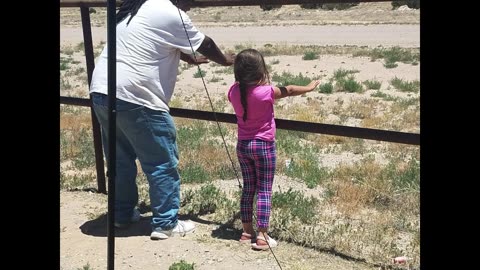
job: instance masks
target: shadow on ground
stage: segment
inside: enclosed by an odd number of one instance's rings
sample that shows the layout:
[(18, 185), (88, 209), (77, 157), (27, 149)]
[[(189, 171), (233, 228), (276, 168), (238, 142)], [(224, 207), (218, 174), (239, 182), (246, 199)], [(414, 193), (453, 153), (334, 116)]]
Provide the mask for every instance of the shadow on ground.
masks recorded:
[(236, 229), (234, 225), (235, 220), (240, 218), (240, 211), (234, 215), (232, 219), (229, 220), (224, 223), (215, 222), (201, 217), (197, 215), (191, 216), (186, 215), (185, 218), (187, 218), (198, 223), (209, 225), (215, 224), (216, 229), (213, 229), (211, 235), (212, 237), (225, 240), (233, 240), (237, 241), (241, 238), (242, 230), (240, 229)]
[(220, 225), (218, 228), (213, 230), (211, 235), (212, 237), (227, 240), (234, 240), (238, 241), (239, 240), (241, 236), (242, 230), (237, 229), (232, 227), (228, 225)]
[[(151, 216), (142, 216), (140, 220), (136, 223), (132, 223), (129, 227), (125, 228), (115, 228), (115, 236), (118, 237), (145, 236), (150, 236), (152, 229), (150, 224)], [(88, 221), (79, 227), (82, 233), (92, 236), (101, 237), (107, 237), (107, 222), (108, 216), (106, 213), (93, 220)], [(179, 220), (183, 220), (190, 219), (203, 224), (208, 224), (215, 223), (195, 217), (190, 216), (186, 215), (178, 215)], [(139, 209), (142, 214), (146, 213), (148, 206), (140, 205)], [(220, 235), (224, 235), (224, 233), (220, 233)]]
[[(130, 225), (129, 227), (120, 229), (116, 228), (115, 231), (115, 237), (120, 237), (143, 236), (149, 236), (151, 232), (150, 217), (142, 217), (139, 221)], [(80, 228), (81, 232), (87, 235), (99, 237), (107, 237), (107, 214), (104, 214), (99, 217), (93, 220), (88, 221), (81, 225)]]

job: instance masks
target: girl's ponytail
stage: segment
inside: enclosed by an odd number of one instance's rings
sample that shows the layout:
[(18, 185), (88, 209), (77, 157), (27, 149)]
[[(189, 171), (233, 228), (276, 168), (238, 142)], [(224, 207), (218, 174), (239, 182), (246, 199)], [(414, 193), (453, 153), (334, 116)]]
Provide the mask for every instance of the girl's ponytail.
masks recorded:
[(240, 94), (241, 98), (241, 102), (243, 109), (243, 121), (246, 122), (247, 118), (247, 86), (244, 82), (240, 81), (239, 84)]

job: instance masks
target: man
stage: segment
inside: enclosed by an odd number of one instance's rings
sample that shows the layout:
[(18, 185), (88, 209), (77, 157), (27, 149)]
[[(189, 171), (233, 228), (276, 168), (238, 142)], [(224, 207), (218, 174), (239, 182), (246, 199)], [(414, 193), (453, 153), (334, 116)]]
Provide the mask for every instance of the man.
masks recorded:
[[(140, 214), (136, 207), (138, 200), (138, 191), (136, 181), (137, 169), (135, 161), (137, 157), (149, 183), (149, 192), (152, 214), (151, 224), (152, 228), (151, 239), (156, 240), (193, 232), (195, 228), (194, 223), (178, 220), (178, 212), (180, 204), (180, 178), (177, 168), (179, 160), (176, 139), (176, 130), (168, 105), (173, 93), (180, 59), (189, 63), (207, 63), (208, 59), (225, 66), (233, 65), (235, 55), (231, 54), (223, 54), (212, 39), (197, 30), (186, 13), (190, 8), (191, 0), (124, 0), (117, 14), (116, 61), (117, 72), (116, 103), (116, 156), (115, 197), (115, 227), (123, 228), (140, 219)], [(105, 154), (108, 159), (108, 118), (107, 43), (94, 69), (90, 91), (95, 113), (101, 125)], [(194, 58), (191, 50), (199, 52), (204, 56)]]

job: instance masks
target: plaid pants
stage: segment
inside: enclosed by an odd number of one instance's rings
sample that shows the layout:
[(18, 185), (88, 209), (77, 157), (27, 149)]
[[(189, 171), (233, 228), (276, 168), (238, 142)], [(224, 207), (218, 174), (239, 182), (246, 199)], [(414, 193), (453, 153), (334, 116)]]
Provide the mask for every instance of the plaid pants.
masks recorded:
[(257, 228), (268, 228), (271, 209), (272, 191), (272, 187), (276, 165), (276, 147), (274, 141), (265, 141), (257, 139), (251, 140), (238, 140), (236, 149), (237, 155), (241, 168), (243, 179), (243, 187), (240, 205), (242, 223), (251, 223), (252, 221), (254, 195), (257, 194)]

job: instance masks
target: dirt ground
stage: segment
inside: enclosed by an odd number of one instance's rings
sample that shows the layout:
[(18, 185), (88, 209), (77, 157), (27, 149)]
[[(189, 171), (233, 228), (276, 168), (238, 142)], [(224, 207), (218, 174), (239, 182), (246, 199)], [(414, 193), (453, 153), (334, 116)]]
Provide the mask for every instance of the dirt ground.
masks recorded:
[[(230, 46), (240, 43), (262, 44), (284, 42), (291, 44), (382, 46), (420, 47), (419, 10), (391, 10), (390, 3), (365, 3), (346, 11), (303, 10), (296, 6), (285, 6), (278, 10), (263, 12), (257, 7), (240, 7), (193, 9), (189, 13), (194, 23), (198, 20), (197, 27), (219, 44)], [(281, 268), (270, 251), (257, 252), (237, 242), (238, 232), (225, 230), (219, 224), (209, 221), (208, 216), (193, 220), (197, 226), (194, 234), (183, 237), (176, 237), (161, 241), (150, 241), (149, 211), (142, 211), (142, 220), (127, 230), (118, 231), (115, 243), (115, 270), (138, 269), (145, 270), (168, 269), (170, 265), (181, 260), (194, 263), (197, 270), (208, 269), (302, 269), (374, 270), (379, 268), (357, 261), (347, 260), (329, 253), (316, 251), (289, 243), (281, 242), (274, 255), (280, 262)], [(76, 270), (88, 265), (95, 270), (107, 268), (107, 237), (106, 226), (107, 196), (86, 191), (62, 191), (60, 193), (60, 264), (62, 270)], [(312, 66), (319, 66), (314, 72), (328, 74), (340, 67), (362, 70), (358, 75), (360, 80), (375, 78), (384, 82), (396, 76), (409, 80), (419, 80), (419, 66), (399, 64), (395, 71), (383, 68), (382, 63), (344, 56), (324, 56), (316, 62), (298, 61), (302, 56), (273, 57), (280, 60), (279, 70), (286, 69), (295, 74)], [(77, 44), (83, 40), (76, 10), (61, 10), (61, 45)], [(194, 82), (192, 74), (195, 70), (190, 68), (180, 75), (175, 96), (190, 97), (193, 88), (203, 92), (201, 83)], [(94, 45), (106, 39), (104, 11), (98, 9), (92, 20)], [(226, 86), (219, 84), (209, 84), (210, 93), (220, 93)], [(183, 103), (184, 107), (188, 108), (188, 103)], [(278, 181), (287, 181), (280, 177)], [(246, 13), (249, 19), (243, 18)], [(349, 156), (344, 159), (355, 159)]]
[[(161, 270), (168, 269), (170, 265), (181, 260), (194, 264), (196, 270), (225, 269), (239, 270), (251, 269), (332, 269), (345, 270), (349, 269), (366, 270), (379, 269), (360, 262), (350, 261), (334, 255), (301, 247), (291, 243), (281, 242), (274, 252), (275, 257), (279, 260), (280, 268), (270, 251), (255, 251), (247, 245), (238, 243), (239, 231), (226, 228), (222, 228), (222, 224), (209, 221), (208, 216), (202, 216), (194, 220), (196, 227), (195, 233), (182, 237), (175, 237), (159, 241), (150, 240), (150, 212), (144, 212), (139, 222), (124, 230), (117, 230), (115, 241), (115, 269)], [(60, 230), (61, 252), (60, 257), (61, 269), (68, 270), (78, 270), (88, 264), (91, 269), (106, 269), (107, 263), (107, 196), (95, 193), (82, 191), (60, 191), (60, 213), (61, 219)], [(222, 186), (231, 189), (237, 186), (231, 181), (226, 181)], [(277, 184), (282, 183), (285, 179), (277, 179)]]

